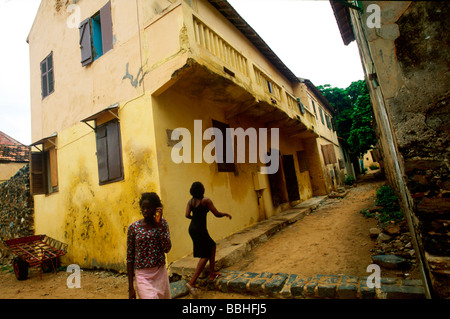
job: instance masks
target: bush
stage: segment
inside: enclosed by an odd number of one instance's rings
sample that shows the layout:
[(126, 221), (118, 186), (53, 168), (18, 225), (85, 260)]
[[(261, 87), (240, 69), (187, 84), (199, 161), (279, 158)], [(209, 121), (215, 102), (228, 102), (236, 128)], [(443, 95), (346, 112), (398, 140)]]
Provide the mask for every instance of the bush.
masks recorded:
[(379, 166), (375, 164), (372, 164), (368, 167), (372, 170), (376, 170), (379, 169)]
[(381, 206), (383, 206), (386, 210), (391, 211), (398, 210), (399, 208), (398, 198), (395, 193), (393, 189), (388, 185), (386, 184), (377, 189), (376, 196), (376, 205)]
[(380, 210), (378, 218), (379, 222), (384, 223), (388, 223), (392, 221), (397, 222), (395, 221), (400, 221), (404, 218), (399, 205), (398, 198), (393, 189), (389, 185), (385, 185), (377, 189), (376, 196), (376, 205), (384, 207)]
[(352, 186), (354, 184), (355, 180), (356, 179), (352, 176), (348, 175), (348, 177), (347, 175), (344, 181), (344, 184), (347, 185)]

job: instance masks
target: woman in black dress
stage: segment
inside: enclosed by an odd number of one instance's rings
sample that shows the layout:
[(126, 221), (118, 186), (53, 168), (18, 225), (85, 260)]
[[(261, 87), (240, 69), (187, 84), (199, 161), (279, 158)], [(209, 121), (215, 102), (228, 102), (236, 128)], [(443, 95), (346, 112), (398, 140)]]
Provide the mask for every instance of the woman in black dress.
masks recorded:
[(204, 197), (205, 189), (201, 182), (194, 182), (189, 190), (192, 197), (187, 204), (186, 211), (186, 218), (192, 219), (189, 228), (189, 233), (193, 241), (193, 255), (200, 259), (195, 272), (192, 278), (186, 285), (190, 292), (196, 297), (195, 285), (196, 281), (203, 270), (208, 260), (209, 260), (210, 271), (209, 274), (210, 280), (214, 280), (218, 276), (215, 272), (215, 262), (216, 244), (207, 231), (207, 214), (210, 210), (216, 217), (225, 217), (232, 218), (230, 214), (218, 212), (210, 198)]

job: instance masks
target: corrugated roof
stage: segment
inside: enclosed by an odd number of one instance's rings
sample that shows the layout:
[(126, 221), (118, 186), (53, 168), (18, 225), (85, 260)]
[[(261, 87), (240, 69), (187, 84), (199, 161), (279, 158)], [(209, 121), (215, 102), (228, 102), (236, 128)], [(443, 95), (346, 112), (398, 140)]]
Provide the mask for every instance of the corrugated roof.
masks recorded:
[(24, 145), (22, 144), (5, 133), (1, 131), (0, 132), (0, 145)]
[(245, 36), (256, 46), (260, 51), (286, 78), (292, 82), (299, 82), (298, 78), (295, 75), (281, 60), (273, 51), (256, 32), (238, 13), (226, 0), (208, 0), (211, 4), (241, 32)]
[(29, 161), (29, 155), (30, 147), (22, 144), (6, 134), (0, 131), (0, 162), (6, 163), (9, 162), (17, 162), (24, 163)]

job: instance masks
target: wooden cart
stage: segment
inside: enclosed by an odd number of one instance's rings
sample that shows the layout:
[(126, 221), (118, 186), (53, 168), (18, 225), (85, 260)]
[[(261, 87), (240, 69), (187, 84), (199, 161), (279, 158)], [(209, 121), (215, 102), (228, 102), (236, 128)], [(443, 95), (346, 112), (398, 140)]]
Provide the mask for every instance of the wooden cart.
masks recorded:
[(4, 241), (4, 245), (16, 256), (13, 261), (14, 272), (18, 280), (24, 280), (28, 278), (28, 271), (29, 267), (39, 267), (39, 275), (42, 279), (42, 272), (52, 268), (56, 274), (57, 268), (58, 257), (65, 255), (66, 253), (67, 244), (61, 242), (45, 235), (32, 235), (30, 236), (16, 238)]

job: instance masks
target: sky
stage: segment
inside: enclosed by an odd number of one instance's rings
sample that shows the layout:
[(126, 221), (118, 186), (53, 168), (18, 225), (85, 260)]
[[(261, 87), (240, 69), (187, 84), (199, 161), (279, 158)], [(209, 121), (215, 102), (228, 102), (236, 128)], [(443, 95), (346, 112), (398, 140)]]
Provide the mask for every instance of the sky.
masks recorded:
[[(296, 76), (309, 79), (315, 86), (326, 84), (336, 87), (345, 88), (355, 81), (363, 79), (363, 72), (357, 47), (354, 41), (346, 47), (343, 43), (332, 9), (328, 0), (228, 0), (241, 16), (260, 36)], [(22, 143), (27, 145), (31, 143), (30, 88), (29, 71), (30, 67), (28, 46), (26, 40), (41, 0), (0, 0), (0, 36), (3, 44), (0, 51), (0, 67), (1, 71), (0, 82), (0, 130)]]

